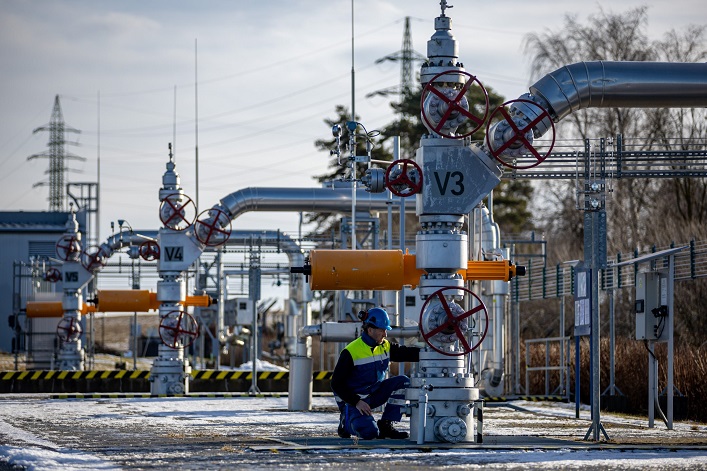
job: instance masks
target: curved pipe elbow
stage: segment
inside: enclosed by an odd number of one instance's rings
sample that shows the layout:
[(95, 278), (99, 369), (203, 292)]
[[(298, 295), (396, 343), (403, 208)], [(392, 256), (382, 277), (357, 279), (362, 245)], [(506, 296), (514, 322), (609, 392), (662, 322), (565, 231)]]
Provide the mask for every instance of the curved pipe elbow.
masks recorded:
[(615, 107), (632, 108), (691, 108), (707, 106), (707, 63), (630, 62), (626, 61), (592, 61), (566, 65), (546, 75), (530, 87), (530, 92), (538, 103), (545, 102), (555, 123), (576, 110), (587, 108)]

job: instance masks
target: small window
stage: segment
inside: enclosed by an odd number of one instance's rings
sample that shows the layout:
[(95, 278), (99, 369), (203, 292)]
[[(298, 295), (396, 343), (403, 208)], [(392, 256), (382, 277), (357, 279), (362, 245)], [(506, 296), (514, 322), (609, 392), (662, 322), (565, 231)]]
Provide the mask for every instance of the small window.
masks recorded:
[(405, 296), (405, 306), (408, 307), (415, 306), (416, 304), (416, 297), (414, 296)]
[(238, 309), (242, 311), (247, 309), (247, 303), (245, 302), (239, 302), (239, 306)]

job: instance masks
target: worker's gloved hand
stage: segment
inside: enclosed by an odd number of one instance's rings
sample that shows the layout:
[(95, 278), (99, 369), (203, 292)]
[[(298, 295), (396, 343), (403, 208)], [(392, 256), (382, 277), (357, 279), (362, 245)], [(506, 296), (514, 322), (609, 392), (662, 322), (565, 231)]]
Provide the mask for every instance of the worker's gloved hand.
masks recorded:
[(372, 411), (369, 405), (369, 404), (362, 400), (359, 400), (356, 406), (357, 409), (361, 414), (370, 416), (372, 415)]

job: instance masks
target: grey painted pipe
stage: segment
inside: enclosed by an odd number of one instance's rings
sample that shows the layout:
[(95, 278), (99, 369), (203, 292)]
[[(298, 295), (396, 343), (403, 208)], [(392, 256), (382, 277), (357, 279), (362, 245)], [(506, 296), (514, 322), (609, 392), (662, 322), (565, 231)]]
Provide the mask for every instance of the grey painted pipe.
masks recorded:
[(564, 66), (546, 75), (530, 87), (530, 93), (541, 98), (549, 105), (555, 123), (578, 109), (607, 107), (616, 108), (694, 108), (707, 106), (707, 63), (630, 62), (624, 61), (595, 61), (581, 62)]

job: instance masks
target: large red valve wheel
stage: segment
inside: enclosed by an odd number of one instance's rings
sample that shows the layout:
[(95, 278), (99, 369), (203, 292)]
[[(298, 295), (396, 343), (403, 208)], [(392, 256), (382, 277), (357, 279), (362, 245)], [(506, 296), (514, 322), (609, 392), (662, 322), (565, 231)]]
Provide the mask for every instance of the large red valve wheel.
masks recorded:
[[(500, 105), (490, 116), (486, 131), (486, 143), (489, 150), (495, 159), (503, 165), (512, 169), (527, 169), (532, 168), (540, 164), (550, 155), (555, 143), (555, 127), (551, 117), (547, 110), (531, 100), (521, 99), (517, 99), (506, 102)], [(531, 144), (525, 136), (537, 124), (546, 118), (549, 118), (552, 130), (552, 138), (548, 149), (545, 153), (541, 155), (533, 144)], [(506, 106), (516, 102), (521, 102), (526, 103), (538, 109), (540, 112), (536, 118), (522, 128), (519, 128), (506, 109)], [(494, 117), (498, 112), (500, 114), (513, 131), (513, 136), (496, 150), (491, 145), (489, 131)], [(515, 143), (520, 144), (531, 154), (535, 157), (537, 161), (529, 165), (520, 166), (508, 163), (500, 157), (502, 153), (510, 148)]]
[(199, 326), (193, 316), (186, 312), (182, 311), (170, 311), (161, 321), (159, 327), (159, 334), (162, 341), (165, 345), (173, 349), (190, 346), (199, 335)]
[(74, 261), (78, 260), (81, 254), (81, 244), (77, 237), (68, 235), (64, 235), (57, 241), (55, 249), (58, 257), (64, 261)]
[(82, 335), (83, 331), (80, 321), (75, 318), (70, 318), (64, 317), (58, 322), (56, 334), (63, 342), (70, 343), (74, 343), (78, 341)]
[(190, 197), (177, 193), (169, 195), (163, 199), (160, 205), (159, 212), (160, 219), (164, 226), (176, 231), (182, 231), (189, 227), (194, 221), (196, 213), (196, 205)]
[(205, 245), (213, 247), (219, 246), (227, 242), (231, 235), (232, 230), (231, 219), (224, 211), (216, 208), (212, 208), (201, 213), (197, 219), (195, 226), (195, 233), (198, 240)]
[[(478, 296), (468, 289), (460, 287), (447, 287), (438, 290), (428, 297), (422, 307), (419, 322), (419, 327), (422, 335), (426, 343), (433, 349), (438, 352), (448, 356), (460, 356), (469, 353), (479, 347), (483, 341), (487, 333), (488, 327), (488, 313), (484, 304)], [(452, 290), (457, 291), (461, 290), (466, 292), (473, 296), (479, 303), (477, 306), (459, 315), (455, 316), (442, 292)], [(424, 330), (423, 316), (428, 304), (434, 299), (438, 299), (447, 316), (447, 320), (437, 327), (428, 332)], [(460, 327), (461, 322), (477, 314), (485, 316), (485, 320), (483, 332), (478, 341), (470, 345)], [(453, 334), (462, 345), (463, 351), (459, 352), (451, 352), (442, 350), (436, 347), (429, 339), (440, 333), (449, 334)]]
[(62, 274), (60, 270), (56, 268), (52, 267), (53, 268), (50, 268), (45, 272), (44, 277), (45, 281), (52, 283), (56, 283), (62, 279)]
[(146, 261), (152, 261), (156, 260), (160, 258), (160, 248), (159, 244), (155, 241), (150, 240), (142, 243), (139, 247), (139, 254), (142, 259)]
[[(489, 100), (487, 92), (481, 83), (476, 77), (467, 72), (456, 70), (448, 70), (440, 73), (434, 76), (427, 84), (424, 88), (421, 95), (421, 114), (424, 121), (430, 129), (441, 136), (454, 139), (461, 139), (470, 136), (483, 126), (489, 111)], [(482, 116), (478, 116), (461, 105), (465, 99), (466, 93), (473, 84), (477, 84), (483, 93), (485, 100), (484, 112)], [(448, 96), (434, 85), (445, 81), (436, 79), (446, 75), (463, 75), (468, 77), (467, 81), (456, 94), (452, 93), (453, 96)], [(430, 118), (425, 111), (425, 102), (430, 94), (434, 95), (445, 104), (447, 105), (447, 109), (441, 116), (438, 123), (431, 122)], [(472, 124), (472, 130), (461, 134), (454, 135), (441, 132), (442, 128), (452, 119), (456, 119), (459, 114), (468, 119)]]
[[(417, 163), (409, 159), (402, 159), (392, 162), (387, 169), (385, 175), (385, 185), (394, 195), (402, 197), (408, 197), (421, 192), (423, 183), (423, 174), (421, 169)], [(402, 169), (399, 175), (391, 179), (391, 173), (398, 165), (402, 165)], [(409, 174), (416, 170), (418, 177), (418, 182), (413, 181), (415, 180)], [(408, 169), (410, 165), (413, 169)]]
[(108, 257), (107, 255), (100, 246), (90, 246), (82, 253), (81, 260), (81, 264), (87, 271), (92, 272), (96, 271), (104, 267), (108, 261)]

